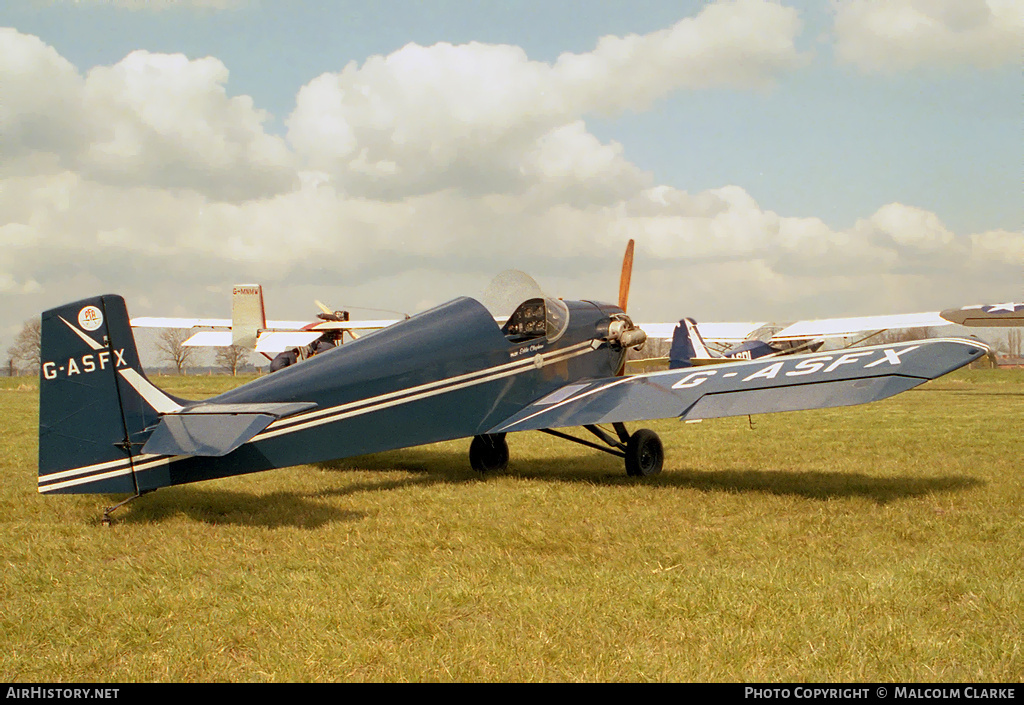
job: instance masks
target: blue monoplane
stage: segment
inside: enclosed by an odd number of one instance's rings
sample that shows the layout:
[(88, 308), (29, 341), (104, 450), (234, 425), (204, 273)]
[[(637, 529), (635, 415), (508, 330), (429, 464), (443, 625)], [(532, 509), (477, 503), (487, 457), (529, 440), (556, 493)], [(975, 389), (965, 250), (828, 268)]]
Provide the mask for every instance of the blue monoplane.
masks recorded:
[[(647, 428), (629, 432), (624, 423), (661, 418), (697, 419), (851, 405), (884, 399), (963, 366), (989, 352), (984, 343), (965, 339), (934, 339), (731, 364), (624, 376), (626, 350), (643, 344), (646, 334), (625, 315), (628, 270), (624, 275), (619, 305), (538, 297), (523, 301), (502, 326), (480, 302), (462, 297), (209, 399), (193, 402), (170, 395), (151, 384), (141, 366), (124, 300), (116, 295), (98, 296), (55, 308), (43, 314), (38, 488), (41, 493), (127, 493), (134, 497), (167, 486), (384, 451), (470, 436), (469, 463), (480, 472), (505, 468), (509, 457), (505, 433), (537, 429), (621, 456), (630, 476), (660, 473), (664, 453), (658, 436)], [(595, 440), (577, 438), (557, 429), (581, 426), (592, 433)]]

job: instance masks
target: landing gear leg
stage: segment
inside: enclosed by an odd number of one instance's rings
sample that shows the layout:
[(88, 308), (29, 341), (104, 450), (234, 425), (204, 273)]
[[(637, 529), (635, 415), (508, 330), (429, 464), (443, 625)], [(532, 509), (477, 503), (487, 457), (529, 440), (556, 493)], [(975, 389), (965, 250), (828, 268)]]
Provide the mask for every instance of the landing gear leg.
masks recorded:
[(470, 463), (474, 470), (483, 473), (492, 472), (506, 469), (509, 461), (509, 452), (504, 433), (475, 436), (471, 443), (469, 451)]

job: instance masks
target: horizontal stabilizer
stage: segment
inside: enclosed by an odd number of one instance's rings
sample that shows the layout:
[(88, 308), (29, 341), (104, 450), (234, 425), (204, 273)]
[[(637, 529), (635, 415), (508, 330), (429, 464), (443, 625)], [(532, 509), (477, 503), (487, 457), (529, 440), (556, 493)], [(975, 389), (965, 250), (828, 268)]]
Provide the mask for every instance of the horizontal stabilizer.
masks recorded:
[(315, 408), (316, 404), (311, 402), (274, 404), (199, 404), (175, 413), (165, 414), (142, 449), (144, 454), (208, 456), (220, 457), (229, 453), (250, 440), (277, 419)]

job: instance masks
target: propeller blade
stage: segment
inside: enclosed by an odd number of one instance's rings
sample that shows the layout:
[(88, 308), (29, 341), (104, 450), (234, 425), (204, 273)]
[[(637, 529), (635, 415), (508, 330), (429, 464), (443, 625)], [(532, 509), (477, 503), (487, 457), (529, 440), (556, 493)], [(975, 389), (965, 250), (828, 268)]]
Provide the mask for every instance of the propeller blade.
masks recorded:
[[(631, 276), (633, 262), (634, 240), (630, 239), (627, 244), (624, 256), (620, 280), (618, 303), (620, 309), (625, 312), (627, 307)], [(625, 374), (625, 366), (626, 356), (624, 355), (622, 360), (622, 364), (616, 372), (617, 377)]]
[(314, 300), (316, 305), (323, 313), (328, 314), (333, 314), (334, 311), (318, 300)]
[(619, 308), (625, 311), (627, 306), (633, 261), (634, 243), (634, 239), (629, 239), (623, 260), (620, 282), (618, 302)]

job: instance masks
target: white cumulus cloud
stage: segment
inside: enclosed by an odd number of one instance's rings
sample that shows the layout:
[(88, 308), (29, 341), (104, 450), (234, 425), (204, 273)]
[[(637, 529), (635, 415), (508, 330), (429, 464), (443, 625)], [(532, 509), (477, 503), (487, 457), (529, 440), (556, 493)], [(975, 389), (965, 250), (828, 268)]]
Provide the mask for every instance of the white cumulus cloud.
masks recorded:
[(836, 54), (839, 59), (868, 71), (895, 71), (930, 65), (943, 66), (969, 65), (984, 69), (1020, 62), (1024, 48), (1024, 5), (1018, 0), (846, 0), (836, 4), (835, 25)]
[[(641, 36), (604, 37), (590, 53), (561, 55), (553, 64), (531, 61), (520, 47), (474, 43), (455, 45), (443, 43), (428, 47), (411, 44), (387, 56), (373, 56), (360, 65), (352, 62), (340, 72), (321, 75), (299, 90), (295, 112), (287, 119), (289, 141), (308, 166), (332, 174), (342, 188), (351, 193), (393, 198), (455, 187), (477, 193), (525, 190), (553, 175), (553, 182), (575, 189), (566, 179), (571, 171), (595, 197), (608, 191), (593, 185), (620, 180), (625, 174), (631, 184), (639, 184), (635, 168), (627, 165), (614, 145), (603, 145), (585, 134), (582, 119), (587, 113), (638, 110), (674, 90), (712, 86), (760, 86), (803, 62), (793, 43), (801, 25), (796, 12), (780, 5), (752, 0), (737, 0), (710, 4), (694, 17), (683, 19), (673, 27)], [(571, 153), (574, 166), (558, 166)]]
[(23, 34), (12, 28), (0, 28), (0, 136), (3, 140), (4, 171), (12, 170), (11, 162), (36, 151), (62, 153), (73, 152), (86, 137), (86, 129), (81, 123), (81, 90), (84, 82), (75, 67), (37, 37)]
[(182, 54), (167, 55), (136, 50), (115, 65), (95, 67), (83, 78), (74, 66), (37, 38), (8, 28), (0, 29), (0, 133), (4, 146), (3, 173), (52, 172), (65, 168), (106, 183), (192, 189), (222, 200), (242, 200), (290, 190), (296, 178), (292, 155), (282, 138), (265, 133), (266, 112), (255, 108), (249, 96), (227, 96), (228, 69), (215, 57), (190, 60)]
[(255, 108), (249, 96), (228, 97), (225, 88), (229, 72), (222, 62), (212, 57), (190, 60), (182, 54), (172, 55), (135, 51), (114, 66), (93, 68), (86, 78), (83, 94), (83, 109), (93, 122), (92, 139), (79, 158), (82, 170), (106, 180), (195, 189), (228, 200), (265, 195), (290, 189), (294, 177), (290, 154), (282, 139), (265, 133), (262, 124), (268, 117), (264, 111)]

